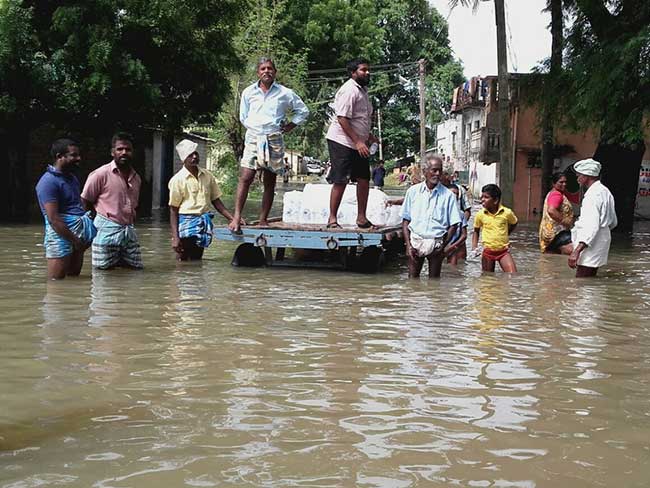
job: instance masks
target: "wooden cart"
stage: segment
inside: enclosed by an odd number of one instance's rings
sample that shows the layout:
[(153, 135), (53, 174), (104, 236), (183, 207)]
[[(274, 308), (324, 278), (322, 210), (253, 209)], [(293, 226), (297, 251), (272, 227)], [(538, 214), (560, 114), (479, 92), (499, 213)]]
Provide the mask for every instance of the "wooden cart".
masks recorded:
[[(404, 247), (401, 226), (366, 229), (354, 227), (345, 227), (338, 229), (328, 228), (324, 225), (290, 224), (277, 219), (262, 227), (255, 225), (242, 226), (242, 235), (233, 234), (226, 226), (215, 227), (214, 234), (215, 239), (240, 243), (234, 254), (232, 264), (236, 266), (300, 266), (336, 268), (367, 273), (374, 273), (381, 270), (386, 259), (396, 256)], [(291, 248), (293, 252), (292, 260), (286, 255), (286, 248)]]

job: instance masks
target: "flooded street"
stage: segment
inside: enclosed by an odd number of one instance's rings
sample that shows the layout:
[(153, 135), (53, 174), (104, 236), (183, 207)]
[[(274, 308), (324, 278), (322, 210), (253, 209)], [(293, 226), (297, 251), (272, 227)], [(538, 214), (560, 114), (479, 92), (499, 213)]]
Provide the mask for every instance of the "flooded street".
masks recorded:
[(7, 488), (46, 486), (97, 487), (324, 486), (643, 487), (650, 481), (650, 223), (639, 223), (634, 240), (616, 244), (599, 279), (576, 281), (564, 257), (539, 255), (536, 224), (523, 224), (513, 235), (513, 252), (520, 274), (481, 275), (479, 262), (443, 267), (442, 280), (407, 280), (406, 262), (390, 263), (381, 275), (363, 275), (329, 270), (232, 268), (230, 262), (235, 246), (221, 241), (209, 248), (202, 264), (176, 264), (170, 247), (168, 223), (153, 220), (138, 225), (146, 270), (91, 273), (88, 251), (81, 278), (47, 284), (41, 225), (3, 227), (0, 254), (0, 487)]

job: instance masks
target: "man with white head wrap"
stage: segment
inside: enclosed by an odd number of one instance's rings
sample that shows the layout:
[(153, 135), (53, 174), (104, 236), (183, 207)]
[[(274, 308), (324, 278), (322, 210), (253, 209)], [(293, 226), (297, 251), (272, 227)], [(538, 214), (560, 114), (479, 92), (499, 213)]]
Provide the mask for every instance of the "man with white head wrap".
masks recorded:
[(172, 177), (168, 185), (169, 191), (170, 222), (172, 237), (172, 246), (179, 261), (194, 260), (201, 260), (204, 250), (208, 247), (212, 240), (213, 227), (212, 220), (213, 215), (210, 211), (210, 204), (230, 222), (232, 216), (220, 199), (221, 191), (215, 177), (208, 171), (199, 167), (199, 161), (198, 144), (188, 139), (184, 139), (175, 147), (180, 159), (183, 163), (183, 167)]
[(586, 189), (581, 207), (580, 215), (572, 231), (572, 240), (576, 245), (568, 260), (569, 267), (576, 269), (576, 277), (587, 277), (596, 276), (598, 268), (606, 264), (611, 242), (611, 229), (616, 228), (617, 222), (614, 199), (611, 193), (600, 181), (601, 164), (593, 159), (585, 159), (574, 164), (574, 170), (577, 174), (578, 183)]

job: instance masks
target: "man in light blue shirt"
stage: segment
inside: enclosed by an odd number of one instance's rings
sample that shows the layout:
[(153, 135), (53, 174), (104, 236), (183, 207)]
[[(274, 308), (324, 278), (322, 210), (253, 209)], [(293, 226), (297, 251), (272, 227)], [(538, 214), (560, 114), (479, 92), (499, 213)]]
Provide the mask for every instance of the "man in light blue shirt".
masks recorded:
[[(257, 68), (258, 81), (246, 88), (242, 93), (240, 107), (240, 122), (247, 128), (239, 178), (234, 215), (228, 227), (235, 233), (241, 233), (241, 214), (248, 195), (249, 188), (254, 179), (257, 170), (263, 170), (264, 191), (259, 222), (260, 226), (268, 225), (268, 217), (273, 201), (277, 175), (284, 171), (284, 142), (283, 135), (306, 121), (310, 111), (294, 91), (275, 82), (276, 69), (272, 59), (262, 58), (259, 62)], [(291, 121), (286, 120), (290, 117)]]
[(461, 223), (460, 210), (454, 194), (440, 183), (443, 164), (442, 160), (439, 156), (429, 155), (424, 163), (422, 170), (426, 180), (409, 188), (405, 196), (402, 208), (402, 225), (407, 254), (409, 261), (409, 277), (419, 277), (425, 257), (429, 264), (429, 277), (439, 277), (444, 256), (445, 246), (455, 233), (457, 226)]

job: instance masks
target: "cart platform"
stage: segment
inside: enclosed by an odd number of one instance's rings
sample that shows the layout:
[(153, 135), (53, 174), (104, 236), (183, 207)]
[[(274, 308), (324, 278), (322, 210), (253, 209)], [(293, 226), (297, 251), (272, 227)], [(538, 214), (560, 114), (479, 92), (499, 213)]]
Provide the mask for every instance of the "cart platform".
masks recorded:
[[(401, 226), (384, 227), (364, 229), (353, 226), (331, 229), (325, 225), (285, 223), (278, 219), (273, 219), (266, 226), (252, 225), (242, 226), (242, 234), (234, 234), (225, 226), (214, 226), (214, 237), (219, 240), (237, 242), (241, 244), (235, 252), (232, 265), (241, 266), (310, 266), (347, 269), (364, 272), (376, 272), (382, 268), (386, 255), (391, 256), (399, 251), (403, 245)], [(309, 250), (314, 252), (301, 254), (307, 255), (309, 259), (285, 260), (285, 252), (287, 248), (304, 251)], [(277, 249), (274, 257), (272, 248)]]

